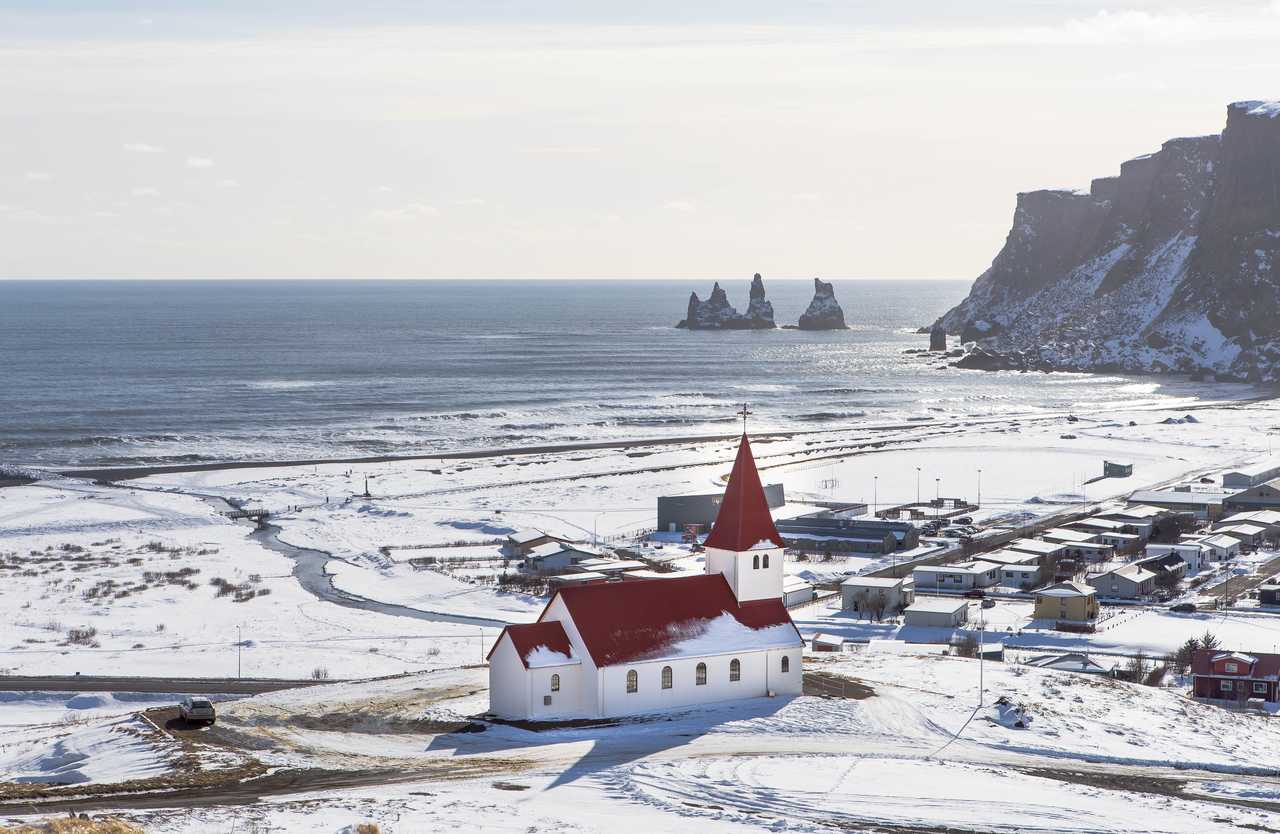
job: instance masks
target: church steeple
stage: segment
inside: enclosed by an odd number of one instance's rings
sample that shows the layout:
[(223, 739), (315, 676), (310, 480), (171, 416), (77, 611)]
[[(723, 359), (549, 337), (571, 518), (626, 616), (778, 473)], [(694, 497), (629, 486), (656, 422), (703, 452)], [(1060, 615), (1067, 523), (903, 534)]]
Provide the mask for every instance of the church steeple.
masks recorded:
[(743, 433), (735, 462), (731, 472), (728, 485), (711, 532), (705, 542), (705, 546), (739, 552), (753, 549), (763, 541), (768, 541), (779, 547), (784, 547), (784, 541), (775, 527), (755, 463), (747, 435)]
[(776, 529), (752, 454), (748, 438), (744, 432), (723, 500), (711, 532), (705, 541), (705, 568), (707, 573), (724, 575), (739, 602), (781, 597), (785, 541)]

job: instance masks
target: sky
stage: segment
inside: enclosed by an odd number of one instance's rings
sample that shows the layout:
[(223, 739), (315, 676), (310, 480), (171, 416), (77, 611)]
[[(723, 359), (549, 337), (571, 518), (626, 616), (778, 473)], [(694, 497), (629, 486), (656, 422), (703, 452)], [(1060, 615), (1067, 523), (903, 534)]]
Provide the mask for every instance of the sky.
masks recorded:
[(518, 0), (130, 2), (119, 0), (0, 0), (0, 277), (675, 277), (974, 278), (1004, 243), (1018, 192), (1051, 187), (1082, 188), (1171, 137), (1220, 132), (1229, 101), (1280, 96), (1280, 1), (1102, 4), (1080, 0), (853, 2)]

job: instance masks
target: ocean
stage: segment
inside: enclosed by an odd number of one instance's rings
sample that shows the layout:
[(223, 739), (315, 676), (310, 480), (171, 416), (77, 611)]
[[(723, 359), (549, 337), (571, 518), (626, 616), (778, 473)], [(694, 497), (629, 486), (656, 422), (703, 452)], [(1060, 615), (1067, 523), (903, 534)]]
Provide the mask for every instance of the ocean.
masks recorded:
[[(1204, 394), (1205, 386), (1174, 378), (960, 371), (905, 355), (905, 349), (927, 347), (927, 337), (914, 332), (966, 295), (968, 281), (835, 281), (850, 331), (691, 332), (675, 329), (692, 290), (707, 298), (711, 280), (328, 280), (0, 282), (0, 463), (32, 465), (116, 465), (400, 454), (729, 432), (743, 401), (751, 404), (753, 430), (838, 428), (903, 420), (1077, 409), (1091, 412), (1144, 403), (1178, 403)], [(778, 324), (794, 323), (812, 297), (812, 281), (765, 280)], [(745, 309), (749, 279), (723, 282), (733, 305)]]

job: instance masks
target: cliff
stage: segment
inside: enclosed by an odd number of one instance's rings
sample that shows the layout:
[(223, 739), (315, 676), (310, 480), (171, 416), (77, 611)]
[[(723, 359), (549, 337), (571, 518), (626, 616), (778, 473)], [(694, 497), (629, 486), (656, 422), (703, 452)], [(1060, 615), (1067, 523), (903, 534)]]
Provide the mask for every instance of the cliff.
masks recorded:
[(833, 284), (814, 278), (815, 291), (814, 296), (805, 312), (799, 317), (798, 328), (802, 330), (820, 330), (847, 329), (842, 308), (835, 299)]
[(700, 300), (696, 292), (691, 294), (688, 304), (686, 318), (680, 321), (675, 327), (694, 330), (771, 329), (776, 327), (772, 305), (766, 298), (761, 276), (757, 272), (754, 276), (750, 290), (749, 303), (746, 313), (739, 313), (728, 301), (725, 291), (716, 282), (707, 301)]
[(972, 346), (961, 366), (1150, 372), (1206, 373), (1229, 379), (1280, 380), (1280, 334), (1274, 326), (1280, 302), (1280, 102), (1249, 101), (1230, 104), (1223, 134), (1170, 140), (1155, 153), (1123, 163), (1119, 176), (1094, 179), (1088, 192), (1053, 190), (1019, 193), (1011, 231), (991, 267), (976, 280), (967, 298), (935, 323)]

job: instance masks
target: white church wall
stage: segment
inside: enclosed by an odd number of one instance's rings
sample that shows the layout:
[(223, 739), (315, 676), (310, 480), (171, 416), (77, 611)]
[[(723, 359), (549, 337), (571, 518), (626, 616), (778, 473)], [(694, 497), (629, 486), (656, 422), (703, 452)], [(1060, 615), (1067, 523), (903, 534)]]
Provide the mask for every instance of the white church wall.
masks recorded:
[(518, 720), (529, 718), (528, 696), (529, 684), (527, 672), (508, 636), (503, 634), (489, 661), (490, 711), (503, 718)]
[(557, 621), (561, 623), (577, 658), (581, 661), (579, 676), (578, 704), (582, 717), (595, 717), (600, 715), (597, 670), (583, 640), (562, 599), (556, 595), (541, 616), (539, 621)]
[[(655, 712), (688, 706), (764, 696), (771, 690), (778, 694), (798, 694), (801, 689), (801, 647), (790, 650), (762, 651), (641, 662), (603, 668), (600, 672), (602, 705), (600, 716), (608, 717)], [(671, 666), (673, 671), (672, 689), (661, 689), (661, 673), (664, 666)], [(638, 692), (626, 692), (627, 672), (636, 670), (638, 678)], [(730, 681), (730, 663), (735, 657), (741, 661), (741, 680)], [(707, 684), (696, 685), (696, 668), (699, 663), (707, 664)], [(783, 654), (789, 656), (790, 671), (784, 675), (780, 670)]]
[[(588, 717), (589, 713), (584, 710), (583, 698), (584, 680), (580, 663), (562, 666), (536, 667), (528, 670), (529, 682), (529, 717), (535, 720), (549, 720)], [(559, 676), (559, 691), (552, 691), (552, 676)], [(545, 703), (549, 697), (551, 704)]]

